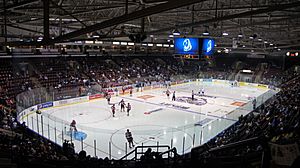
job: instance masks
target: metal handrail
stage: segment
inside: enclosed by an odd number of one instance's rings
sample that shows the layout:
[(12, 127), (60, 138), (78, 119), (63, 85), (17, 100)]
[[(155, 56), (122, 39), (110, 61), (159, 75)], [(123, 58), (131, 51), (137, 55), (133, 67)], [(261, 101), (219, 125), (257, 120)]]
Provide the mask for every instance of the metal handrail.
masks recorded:
[(235, 147), (246, 144), (247, 143), (254, 143), (262, 139), (259, 137), (254, 137), (252, 138), (248, 138), (250, 139), (243, 140), (236, 142), (230, 143), (223, 146), (217, 147), (216, 147), (209, 149), (209, 152), (215, 152), (226, 149), (230, 148)]
[[(158, 145), (160, 146), (154, 145), (156, 146), (139, 146), (135, 147), (135, 149), (125, 155), (118, 160), (123, 160), (123, 159), (128, 157), (130, 155), (134, 153), (135, 153), (135, 156), (131, 159), (129, 160), (137, 160), (137, 154), (143, 154), (146, 152), (138, 152), (137, 150), (140, 148), (168, 148), (168, 150), (164, 152), (160, 153), (160, 155), (162, 155), (169, 152), (174, 150), (174, 148), (170, 149), (170, 146), (166, 145)], [(169, 155), (168, 156), (169, 158)]]
[(174, 147), (164, 152), (162, 152), (158, 155), (164, 155), (166, 153), (171, 152), (175, 153), (173, 152), (178, 150)]
[[(137, 149), (133, 150), (125, 155), (121, 158), (118, 160), (124, 160), (122, 159), (126, 158), (133, 153), (137, 151), (134, 151)], [(135, 159), (134, 157), (133, 159)]]

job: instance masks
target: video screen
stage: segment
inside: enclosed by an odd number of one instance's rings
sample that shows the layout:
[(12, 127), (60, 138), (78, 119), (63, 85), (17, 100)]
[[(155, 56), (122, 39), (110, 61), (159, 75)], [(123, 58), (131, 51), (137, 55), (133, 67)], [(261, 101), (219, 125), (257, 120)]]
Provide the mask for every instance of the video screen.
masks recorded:
[(182, 55), (188, 54), (195, 55), (199, 55), (199, 39), (197, 38), (175, 38), (174, 40), (175, 54), (184, 54)]
[(204, 56), (208, 56), (213, 54), (214, 53), (215, 41), (212, 39), (203, 39), (202, 53)]

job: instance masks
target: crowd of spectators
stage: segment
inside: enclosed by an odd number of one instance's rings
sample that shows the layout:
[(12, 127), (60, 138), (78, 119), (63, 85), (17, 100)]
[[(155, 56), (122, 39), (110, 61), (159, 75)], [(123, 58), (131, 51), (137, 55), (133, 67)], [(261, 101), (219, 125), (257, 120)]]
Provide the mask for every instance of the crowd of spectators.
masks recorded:
[(7, 151), (5, 154), (9, 157), (15, 162), (22, 161), (22, 159), (29, 160), (57, 160), (66, 159), (63, 155), (58, 152), (56, 145), (49, 141), (35, 134), (25, 127), (24, 123), (21, 124), (17, 122), (16, 117), (16, 113), (14, 109), (8, 108), (6, 103), (2, 103), (0, 107), (0, 146), (2, 151)]
[(178, 74), (179, 66), (172, 64), (166, 64), (163, 60), (140, 58), (142, 59), (134, 58), (129, 58), (124, 57), (120, 58), (117, 58), (105, 60), (99, 60), (96, 58), (91, 58), (81, 61), (83, 65), (84, 73), (88, 75), (93, 83), (94, 82), (101, 83), (103, 88), (119, 86), (135, 83), (141, 82), (154, 81), (162, 81), (169, 80), (172, 75)]
[(43, 87), (48, 87), (46, 88), (52, 87), (59, 90), (68, 88), (69, 87), (83, 86), (84, 84), (84, 77), (81, 73), (77, 72), (78, 68), (76, 65), (72, 64), (72, 61), (61, 58), (56, 59), (46, 58), (42, 58), (44, 59), (40, 59), (32, 61), (30, 62), (36, 67), (34, 75), (36, 75), (35, 76)]
[(21, 74), (18, 72), (14, 72), (13, 69), (11, 61), (5, 60), (2, 62), (1, 60), (0, 69), (0, 97), (13, 98), (17, 92), (18, 93), (34, 88), (32, 87), (34, 87), (28, 75), (29, 74), (23, 73), (25, 74)]
[(208, 71), (204, 71), (200, 72), (198, 77), (200, 78), (211, 79), (209, 78), (213, 79), (228, 80), (232, 80), (235, 78), (230, 78), (232, 73), (231, 72), (230, 70), (226, 71), (217, 71), (210, 69), (206, 70)]
[[(215, 148), (256, 137), (262, 138), (268, 142), (272, 142), (278, 144), (288, 144), (298, 142), (300, 142), (300, 128), (299, 124), (300, 118), (300, 86), (299, 82), (300, 77), (288, 70), (289, 71), (282, 73), (288, 75), (282, 76), (283, 81), (291, 80), (288, 82), (282, 83), (282, 90), (275, 95), (271, 100), (263, 104), (248, 115), (240, 117), (237, 123), (222, 132), (206, 144), (211, 148)], [(226, 151), (226, 153), (218, 153), (218, 156), (233, 156), (244, 155), (252, 153), (262, 152), (263, 148), (260, 142), (254, 144), (240, 147), (236, 148), (232, 148), (230, 152)], [(205, 158), (212, 157), (210, 153), (205, 152), (201, 154)]]
[[(74, 147), (70, 142), (65, 142), (62, 149), (61, 149), (53, 143), (36, 134), (27, 128), (24, 123), (18, 123), (16, 119), (16, 111), (15, 96), (19, 93), (39, 87), (51, 88), (58, 90), (66, 90), (70, 87), (81, 88), (78, 86), (89, 87), (95, 81), (103, 87), (107, 87), (118, 86), (136, 82), (142, 81), (149, 81), (153, 79), (159, 81), (169, 79), (171, 74), (176, 74), (178, 69), (173, 70), (171, 66), (176, 67), (178, 66), (164, 64), (162, 60), (158, 61), (139, 59), (134, 60), (130, 58), (123, 60), (122, 58), (113, 60), (85, 59), (84, 60), (78, 59), (74, 60), (61, 58), (54, 59), (48, 58), (42, 58), (40, 59), (33, 59), (27, 62), (34, 68), (32, 72), (29, 67), (27, 70), (13, 69), (12, 60), (5, 60), (6, 64), (1, 64), (0, 79), (1, 77), (0, 90), (1, 95), (0, 118), (0, 142), (1, 150), (10, 152), (6, 153), (15, 161), (24, 163), (25, 160), (32, 161), (58, 160), (62, 161), (66, 160), (79, 161), (97, 161), (98, 165), (114, 166), (119, 163), (108, 158), (102, 159), (95, 158), (88, 155), (83, 151), (78, 154), (74, 153)], [(13, 89), (12, 93), (8, 92)], [(32, 79), (36, 79), (35, 83)]]
[(263, 77), (261, 82), (260, 80), (260, 83), (274, 86), (278, 86), (286, 81), (287, 81), (293, 78), (299, 74), (294, 70), (293, 66), (292, 68), (291, 68), (287, 70), (283, 71), (279, 69), (273, 68), (269, 68), (264, 72)]

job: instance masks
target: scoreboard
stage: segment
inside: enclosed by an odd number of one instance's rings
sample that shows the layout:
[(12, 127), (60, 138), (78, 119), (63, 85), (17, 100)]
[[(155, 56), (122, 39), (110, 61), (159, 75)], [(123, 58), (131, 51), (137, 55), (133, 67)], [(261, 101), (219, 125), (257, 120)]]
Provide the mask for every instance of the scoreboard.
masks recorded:
[(174, 38), (174, 45), (175, 51), (174, 56), (175, 58), (192, 59), (197, 59), (205, 57), (205, 58), (211, 56), (214, 52), (215, 41), (213, 39), (207, 38), (186, 37), (185, 37), (176, 37), (178, 38)]
[(291, 57), (298, 57), (299, 55), (299, 53), (297, 52), (288, 52), (287, 51), (286, 56)]
[(184, 55), (176, 54), (175, 53), (174, 58), (188, 59), (199, 59), (199, 55), (195, 55), (187, 54)]

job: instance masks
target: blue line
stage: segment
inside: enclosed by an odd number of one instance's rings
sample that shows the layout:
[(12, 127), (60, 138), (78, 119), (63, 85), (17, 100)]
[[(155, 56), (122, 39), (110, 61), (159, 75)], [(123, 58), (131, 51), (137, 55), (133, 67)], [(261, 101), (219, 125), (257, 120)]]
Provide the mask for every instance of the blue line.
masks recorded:
[[(206, 96), (211, 96), (217, 98), (221, 98), (233, 100), (246, 101), (246, 102), (250, 101), (246, 99), (234, 98), (223, 96), (222, 96), (211, 94), (212, 95), (208, 95)], [(190, 92), (180, 90), (180, 92), (188, 93), (192, 93)], [(206, 97), (204, 96), (206, 95), (202, 96), (203, 97)], [(201, 97), (201, 96), (197, 96), (200, 97)]]
[(163, 106), (160, 104), (153, 103), (149, 102), (145, 102), (141, 100), (138, 100), (131, 98), (120, 96), (118, 97), (122, 97), (122, 98), (131, 100), (144, 103), (148, 103), (149, 104), (158, 106), (163, 107), (169, 108), (181, 111), (183, 111), (195, 114), (208, 115), (206, 116), (214, 117), (219, 119), (223, 119), (231, 121), (237, 122), (238, 120), (231, 119), (217, 116), (209, 114), (205, 114), (201, 112), (199, 112), (201, 113), (197, 112), (191, 110), (183, 109), (172, 108), (174, 107)]

